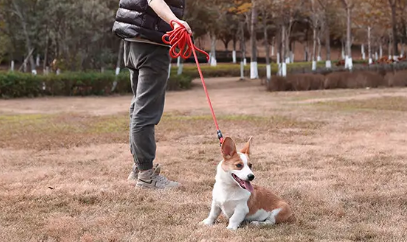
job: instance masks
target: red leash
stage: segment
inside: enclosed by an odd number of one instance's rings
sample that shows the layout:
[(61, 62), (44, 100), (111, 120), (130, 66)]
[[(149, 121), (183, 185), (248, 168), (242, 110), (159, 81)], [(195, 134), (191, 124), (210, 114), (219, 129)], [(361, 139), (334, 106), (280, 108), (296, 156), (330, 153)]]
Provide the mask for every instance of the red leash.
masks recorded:
[[(171, 45), (169, 53), (172, 58), (176, 58), (180, 57), (186, 59), (190, 57), (192, 53), (193, 53), (197, 67), (207, 99), (217, 131), (217, 135), (221, 145), (223, 142), (223, 136), (219, 128), (216, 118), (209, 96), (202, 73), (196, 53), (198, 51), (206, 56), (207, 60), (209, 60), (209, 55), (204, 51), (196, 47), (192, 41), (190, 34), (187, 31), (184, 25), (177, 21), (172, 20), (170, 24), (173, 30), (166, 33), (162, 38), (163, 42), (167, 44)], [(175, 29), (174, 28), (174, 22), (181, 26)], [(176, 51), (176, 48), (178, 48), (179, 52)], [(166, 39), (168, 36), (168, 40)]]

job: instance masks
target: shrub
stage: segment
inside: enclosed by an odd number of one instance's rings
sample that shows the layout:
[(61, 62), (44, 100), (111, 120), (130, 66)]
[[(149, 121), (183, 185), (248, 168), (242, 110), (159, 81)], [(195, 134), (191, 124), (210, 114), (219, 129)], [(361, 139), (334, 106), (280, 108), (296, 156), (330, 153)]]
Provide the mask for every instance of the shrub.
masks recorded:
[(392, 72), (388, 72), (385, 76), (384, 78), (387, 83), (388, 86), (391, 87), (407, 87), (407, 70), (402, 70), (404, 71)]
[[(5, 98), (27, 97), (48, 96), (64, 96), (107, 95), (112, 93), (118, 93), (123, 94), (132, 92), (131, 88), (129, 72), (123, 72), (117, 76), (112, 72), (99, 73), (93, 72), (68, 72), (58, 75), (53, 74), (47, 75), (34, 75), (22, 73), (3, 73), (0, 73), (0, 97)], [(168, 90), (173, 90), (186, 89), (190, 88), (192, 77), (188, 75), (172, 75), (168, 81)]]
[(273, 76), (271, 81), (267, 89), (269, 91), (293, 91), (310, 90), (327, 89), (364, 88), (371, 87), (369, 88), (388, 87), (407, 87), (407, 70), (396, 71), (393, 69), (386, 74), (384, 70), (370, 71), (358, 71), (350, 72), (346, 71), (328, 72), (324, 75), (320, 74), (301, 74), (287, 75), (287, 77)]

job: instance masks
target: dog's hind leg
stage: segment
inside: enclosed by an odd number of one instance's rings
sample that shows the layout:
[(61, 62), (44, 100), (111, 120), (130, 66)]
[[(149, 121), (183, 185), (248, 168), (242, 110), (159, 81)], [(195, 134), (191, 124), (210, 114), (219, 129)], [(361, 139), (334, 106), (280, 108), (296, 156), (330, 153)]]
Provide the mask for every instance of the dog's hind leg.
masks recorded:
[(276, 223), (296, 222), (295, 221), (295, 217), (289, 205), (285, 202), (280, 202), (279, 207), (280, 211), (278, 212), (274, 218), (275, 218)]
[(276, 223), (276, 217), (278, 216), (282, 209), (281, 208), (277, 208), (277, 209), (272, 210), (266, 220), (262, 221), (252, 221), (251, 224), (259, 226), (260, 225), (272, 225)]
[(268, 220), (263, 221), (259, 222), (261, 221), (253, 221), (250, 223), (256, 226), (271, 225), (275, 224), (276, 223), (272, 221), (267, 219)]

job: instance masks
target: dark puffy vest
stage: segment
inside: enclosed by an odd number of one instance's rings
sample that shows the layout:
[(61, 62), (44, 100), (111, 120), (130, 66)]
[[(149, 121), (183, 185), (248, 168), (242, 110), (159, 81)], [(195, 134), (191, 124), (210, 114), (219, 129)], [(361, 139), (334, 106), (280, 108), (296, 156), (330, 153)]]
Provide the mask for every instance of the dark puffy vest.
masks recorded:
[[(115, 20), (112, 31), (121, 38), (128, 38), (139, 37), (158, 43), (162, 43), (162, 35), (171, 30), (171, 26), (161, 19), (148, 5), (147, 0), (120, 0), (119, 8), (116, 14)], [(185, 0), (165, 0), (174, 14), (180, 19), (184, 16)]]

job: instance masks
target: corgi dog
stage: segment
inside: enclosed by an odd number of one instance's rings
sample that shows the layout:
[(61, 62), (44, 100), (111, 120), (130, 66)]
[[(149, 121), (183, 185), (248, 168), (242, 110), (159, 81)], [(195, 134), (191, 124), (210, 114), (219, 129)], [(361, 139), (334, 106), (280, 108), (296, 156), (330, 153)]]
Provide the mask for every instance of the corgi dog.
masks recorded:
[(212, 195), (212, 202), (209, 216), (200, 223), (212, 226), (222, 211), (229, 221), (227, 228), (231, 230), (236, 230), (244, 220), (255, 225), (264, 225), (288, 222), (294, 222), (295, 218), (290, 206), (281, 198), (265, 188), (251, 184), (255, 177), (252, 170), (252, 163), (249, 161), (251, 137), (240, 152), (237, 152), (235, 143), (230, 137), (226, 137), (221, 147), (223, 159), (218, 165)]

